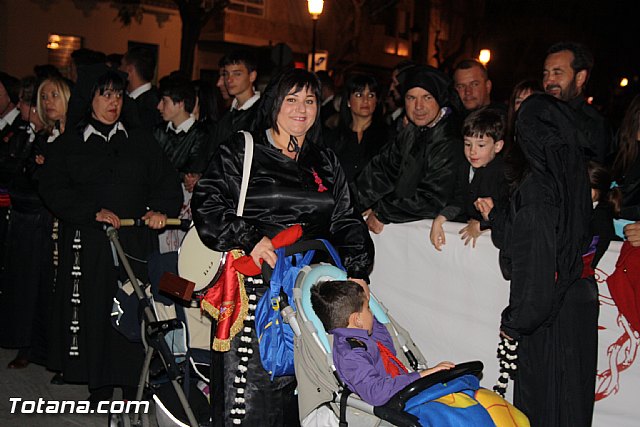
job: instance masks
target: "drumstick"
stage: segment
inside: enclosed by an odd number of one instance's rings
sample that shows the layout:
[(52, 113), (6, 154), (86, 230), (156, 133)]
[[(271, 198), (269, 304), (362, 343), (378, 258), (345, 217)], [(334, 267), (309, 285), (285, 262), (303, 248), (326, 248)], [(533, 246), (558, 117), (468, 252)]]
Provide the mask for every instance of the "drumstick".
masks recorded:
[[(148, 225), (149, 220), (135, 219), (120, 219), (120, 226), (141, 226)], [(181, 226), (185, 224), (189, 225), (192, 221), (183, 219), (176, 218), (166, 218), (166, 226)]]

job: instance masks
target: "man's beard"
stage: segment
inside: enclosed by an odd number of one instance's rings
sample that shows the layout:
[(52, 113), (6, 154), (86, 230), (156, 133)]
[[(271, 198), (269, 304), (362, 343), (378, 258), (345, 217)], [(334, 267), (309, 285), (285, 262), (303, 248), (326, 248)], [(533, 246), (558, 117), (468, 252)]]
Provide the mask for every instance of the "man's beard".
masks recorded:
[(561, 86), (556, 84), (549, 86), (544, 90), (549, 93), (549, 89), (555, 88), (559, 88), (560, 92), (558, 98), (566, 102), (571, 100), (578, 96), (580, 92), (578, 90), (575, 77), (570, 82), (565, 91)]

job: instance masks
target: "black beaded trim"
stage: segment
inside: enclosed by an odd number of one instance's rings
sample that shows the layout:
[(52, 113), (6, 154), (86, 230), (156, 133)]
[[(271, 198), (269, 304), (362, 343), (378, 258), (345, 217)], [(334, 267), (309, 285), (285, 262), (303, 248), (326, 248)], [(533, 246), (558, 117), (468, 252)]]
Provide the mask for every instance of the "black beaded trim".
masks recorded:
[(255, 286), (262, 286), (263, 282), (261, 278), (253, 277), (245, 277), (245, 288), (248, 299), (248, 311), (244, 321), (244, 325), (240, 337), (241, 342), (236, 354), (239, 360), (238, 367), (234, 381), (235, 395), (232, 408), (230, 411), (230, 417), (234, 425), (241, 425), (246, 414), (245, 395), (245, 387), (247, 380), (247, 373), (249, 360), (253, 357), (253, 350), (250, 344), (253, 339), (250, 332), (255, 329), (255, 313), (257, 302), (257, 296), (255, 290)]
[(517, 352), (518, 342), (514, 340), (510, 340), (503, 337), (498, 346), (497, 357), (499, 361), (499, 376), (496, 384), (493, 388), (493, 391), (503, 397), (505, 397), (509, 380), (512, 380), (515, 376), (517, 368)]
[(52, 226), (52, 232), (51, 237), (53, 244), (53, 254), (52, 258), (53, 264), (53, 276), (52, 280), (53, 292), (55, 293), (56, 288), (57, 276), (59, 261), (59, 220), (54, 216)]
[(80, 253), (82, 248), (80, 231), (76, 230), (72, 245), (74, 261), (71, 272), (73, 287), (71, 299), (72, 309), (72, 316), (70, 328), (71, 334), (71, 343), (69, 353), (70, 357), (79, 357), (80, 353), (79, 350), (78, 333), (80, 329), (79, 314), (79, 308), (81, 303), (80, 294), (80, 285), (82, 273), (80, 266)]

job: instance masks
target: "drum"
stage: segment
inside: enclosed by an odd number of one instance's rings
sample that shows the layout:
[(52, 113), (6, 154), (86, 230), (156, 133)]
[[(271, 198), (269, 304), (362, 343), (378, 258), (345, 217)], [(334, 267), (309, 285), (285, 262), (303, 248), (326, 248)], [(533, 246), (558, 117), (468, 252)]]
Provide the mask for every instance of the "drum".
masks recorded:
[(179, 276), (190, 281), (195, 283), (194, 292), (198, 292), (203, 290), (218, 280), (223, 271), (225, 260), (225, 253), (215, 251), (207, 247), (201, 240), (198, 235), (196, 228), (193, 225), (188, 231), (183, 239), (178, 252), (178, 272)]

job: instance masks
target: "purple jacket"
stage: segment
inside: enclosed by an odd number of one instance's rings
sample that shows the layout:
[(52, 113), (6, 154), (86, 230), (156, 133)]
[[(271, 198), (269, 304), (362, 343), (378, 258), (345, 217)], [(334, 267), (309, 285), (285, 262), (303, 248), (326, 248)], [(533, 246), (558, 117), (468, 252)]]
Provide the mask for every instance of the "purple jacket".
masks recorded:
[(379, 341), (396, 354), (391, 336), (384, 326), (374, 319), (373, 332), (370, 337), (366, 330), (354, 328), (337, 328), (329, 332), (334, 336), (333, 351), (333, 360), (340, 378), (345, 382), (349, 389), (357, 394), (366, 402), (375, 406), (383, 405), (400, 390), (420, 377), (419, 372), (413, 372), (393, 378), (386, 372), (376, 341)]

